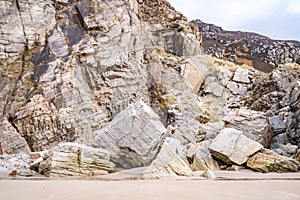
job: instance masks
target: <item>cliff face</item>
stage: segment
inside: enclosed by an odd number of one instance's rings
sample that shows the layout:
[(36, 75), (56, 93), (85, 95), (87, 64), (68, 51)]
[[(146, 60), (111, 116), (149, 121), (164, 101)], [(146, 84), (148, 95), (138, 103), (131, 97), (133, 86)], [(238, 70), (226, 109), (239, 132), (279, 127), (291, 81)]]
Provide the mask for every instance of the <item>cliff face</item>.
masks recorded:
[(277, 66), (281, 64), (288, 63), (296, 63), (300, 64), (300, 43), (297, 41), (291, 41), (273, 40), (269, 38), (255, 33), (236, 31), (228, 31), (224, 30), (220, 27), (210, 24), (205, 23), (200, 20), (195, 20), (191, 22), (195, 24), (199, 27), (199, 29), (203, 34), (203, 45), (205, 53), (220, 58), (224, 58), (239, 64), (243, 63), (252, 66), (257, 69), (265, 72), (269, 72)]
[[(101, 157), (105, 163), (110, 157), (115, 164), (128, 168), (148, 165), (157, 158), (154, 163), (162, 163), (164, 173), (174, 166), (185, 166), (188, 159), (192, 163), (195, 156), (187, 156), (187, 150), (203, 141), (209, 143), (225, 128), (237, 129), (249, 138), (283, 155), (296, 157), (300, 154), (299, 147), (299, 65), (285, 66), (268, 74), (257, 71), (252, 66), (267, 72), (274, 67), (260, 60), (257, 66), (252, 59), (245, 64), (239, 65), (203, 54), (201, 34), (196, 26), (190, 23), (165, 0), (119, 0), (109, 1), (87, 0), (5, 0), (0, 2), (0, 89), (0, 154), (24, 153), (54, 148), (54, 157), (47, 155), (42, 166), (44, 173), (49, 172), (49, 163), (62, 160), (60, 156), (70, 153), (70, 161), (77, 163), (73, 173), (91, 174), (89, 170), (84, 172), (80, 171), (81, 164), (93, 164), (93, 160), (80, 160), (92, 157)], [(238, 42), (232, 42), (231, 48), (239, 55), (246, 56), (251, 55), (252, 49), (245, 44), (242, 52), (239, 45), (246, 41), (240, 34)], [(221, 40), (222, 54), (216, 54), (220, 57), (224, 56), (222, 29), (213, 26), (213, 33), (218, 32)], [(288, 51), (296, 60), (298, 51), (297, 49)], [(113, 170), (113, 166), (109, 162), (104, 174)], [(174, 148), (176, 152), (169, 159), (165, 159)], [(164, 140), (168, 137), (170, 144), (163, 145)], [(266, 59), (277, 59), (267, 53)], [(152, 173), (156, 171), (155, 167), (148, 170)], [(107, 154), (93, 148), (99, 149), (103, 148)], [(59, 146), (63, 142), (73, 142)]]
[[(202, 53), (200, 32), (193, 26), (189, 24), (184, 16), (173, 9), (171, 5), (165, 0), (150, 1), (120, 0), (111, 1), (49, 0), (5, 0), (0, 2), (0, 22), (1, 26), (0, 39), (0, 89), (0, 107), (1, 151), (10, 153), (28, 151), (28, 146), (34, 151), (50, 148), (62, 141), (71, 141), (84, 142), (93, 141), (92, 133), (107, 125), (117, 113), (126, 108), (129, 103), (141, 99), (148, 103), (155, 102), (159, 93), (164, 93), (171, 88), (172, 81), (186, 84), (171, 63), (176, 61), (166, 61), (164, 56), (159, 56), (155, 48), (181, 56), (190, 56)], [(156, 106), (157, 110), (161, 110), (161, 116), (167, 120), (167, 109)], [(169, 62), (169, 68), (162, 68), (163, 62)], [(183, 65), (184, 61), (179, 59), (178, 66)], [(198, 107), (197, 102), (193, 102), (194, 107)], [(173, 80), (166, 83), (166, 78)], [(13, 135), (13, 140), (7, 139)]]

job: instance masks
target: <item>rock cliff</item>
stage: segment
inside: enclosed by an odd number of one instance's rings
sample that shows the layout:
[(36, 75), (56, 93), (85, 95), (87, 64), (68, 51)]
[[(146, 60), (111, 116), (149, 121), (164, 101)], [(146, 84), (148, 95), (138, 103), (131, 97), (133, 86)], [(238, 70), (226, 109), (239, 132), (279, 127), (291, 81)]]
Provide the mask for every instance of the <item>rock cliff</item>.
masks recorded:
[[(293, 167), (282, 167), (280, 171), (298, 171), (298, 163), (292, 159), (299, 157), (299, 65), (295, 64), (284, 65), (270, 73), (263, 73), (253, 68), (251, 63), (237, 64), (203, 54), (202, 37), (197, 26), (190, 23), (165, 0), (117, 0), (111, 1), (83, 0), (2, 0), (0, 4), (0, 132), (0, 153), (5, 161), (9, 154), (19, 154), (39, 151), (48, 152), (35, 162), (33, 168), (48, 175), (61, 176), (69, 175), (84, 176), (104, 174), (113, 171), (115, 166), (126, 168), (148, 166), (144, 173), (144, 177), (152, 178), (173, 175), (193, 175), (192, 170), (206, 170), (206, 176), (213, 177), (211, 169), (236, 168), (241, 166), (227, 166), (233, 164), (244, 165), (253, 157), (262, 160), (266, 157), (270, 162), (266, 163), (250, 161), (250, 168), (263, 171), (275, 171), (276, 166), (282, 164)], [(261, 61), (256, 68), (265, 71), (272, 70), (272, 66)], [(275, 167), (269, 164), (276, 158), (282, 159)], [(231, 146), (223, 146), (223, 140), (232, 139)], [(246, 143), (250, 145), (246, 152), (241, 151)], [(270, 148), (277, 153), (269, 153), (263, 148)], [(65, 169), (63, 165), (72, 165), (71, 169)], [(224, 156), (232, 162), (221, 161)], [(224, 136), (219, 134), (234, 129)], [(253, 152), (251, 144), (256, 147)]]
[[(155, 104), (160, 94), (170, 90), (174, 83), (178, 82), (180, 88), (175, 92), (184, 93), (186, 85), (175, 67), (180, 61), (182, 66), (186, 61), (168, 60), (164, 55), (160, 56), (156, 49), (160, 48), (164, 51), (180, 56), (188, 56), (197, 55), (202, 52), (200, 32), (193, 26), (189, 24), (184, 16), (177, 12), (166, 0), (152, 1), (119, 0), (111, 1), (101, 1), (91, 0), (87, 1), (47, 0), (5, 0), (0, 3), (1, 16), (0, 21), (1, 26), (0, 41), (0, 72), (1, 76), (0, 87), (0, 111), (1, 143), (2, 151), (16, 153), (29, 150), (22, 137), (26, 140), (31, 150), (38, 151), (56, 146), (60, 142), (93, 142), (93, 132), (105, 127), (119, 112), (126, 108), (128, 104), (140, 99), (149, 104)], [(20, 138), (18, 145), (8, 144), (10, 140), (5, 136), (14, 131), (15, 138)], [(167, 109), (162, 105), (152, 106), (161, 111), (161, 116), (167, 121)], [(195, 100), (185, 100), (191, 102), (193, 109), (200, 109)], [(192, 98), (197, 99), (196, 94)]]

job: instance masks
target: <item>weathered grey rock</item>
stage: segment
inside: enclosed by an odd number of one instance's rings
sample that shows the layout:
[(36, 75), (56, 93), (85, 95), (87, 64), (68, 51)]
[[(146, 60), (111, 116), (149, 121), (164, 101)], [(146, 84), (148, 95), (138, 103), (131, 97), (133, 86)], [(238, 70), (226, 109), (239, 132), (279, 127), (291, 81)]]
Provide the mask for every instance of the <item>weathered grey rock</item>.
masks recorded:
[(299, 169), (299, 162), (291, 158), (285, 157), (278, 154), (270, 150), (266, 149), (263, 149), (259, 152), (258, 152), (250, 157), (247, 162), (247, 167), (251, 168), (253, 170), (261, 172), (297, 172)]
[[(141, 99), (150, 104), (157, 103), (156, 109), (161, 111), (161, 116), (167, 118), (170, 107), (160, 106), (152, 94), (152, 88), (169, 82), (157, 96), (160, 100), (165, 91), (177, 97), (184, 106), (179, 112), (187, 110), (189, 114), (184, 115), (175, 123), (187, 127), (190, 122), (194, 124), (188, 132), (191, 140), (195, 140), (197, 121), (201, 107), (198, 103), (197, 96), (181, 76), (180, 69), (185, 62), (185, 58), (181, 58), (177, 61), (173, 62), (174, 55), (161, 54), (159, 59), (152, 58), (150, 52), (162, 48), (164, 52), (171, 52), (178, 55), (193, 56), (201, 53), (201, 35), (198, 29), (189, 24), (186, 18), (178, 12), (165, 0), (155, 1), (116, 0), (109, 3), (95, 0), (81, 1), (24, 0), (20, 1), (3, 0), (0, 4), (1, 15), (0, 20), (0, 77), (0, 120), (4, 113), (22, 137), (26, 138), (30, 147), (33, 151), (38, 151), (48, 148), (52, 148), (59, 142), (81, 142), (88, 143), (93, 142), (93, 132), (97, 131), (108, 125), (111, 120), (131, 103)], [(171, 91), (176, 84), (176, 92)], [(172, 122), (165, 120), (166, 125)], [(159, 65), (156, 69), (155, 64)]]
[[(61, 176), (92, 176), (103, 175), (107, 174), (113, 170), (114, 170), (115, 166), (110, 160), (110, 153), (106, 150), (95, 148), (88, 146), (75, 143), (61, 143), (53, 150), (52, 154), (48, 159), (50, 160), (48, 165), (49, 171), (39, 171), (52, 177)], [(41, 165), (39, 169), (41, 170)]]
[(62, 109), (58, 111), (53, 104), (49, 102), (41, 95), (35, 95), (29, 102), (16, 113), (18, 116), (15, 121), (16, 126), (17, 125), (19, 133), (24, 137), (30, 138), (28, 143), (33, 151), (39, 151), (55, 147), (59, 142), (65, 141), (70, 142), (74, 141), (79, 137), (76, 133), (75, 128), (73, 122), (73, 118), (68, 116), (73, 113), (73, 109)]
[(247, 109), (247, 108), (243, 107), (242, 108), (233, 110), (226, 115), (223, 120), (225, 121), (225, 127), (234, 128), (243, 132), (244, 135), (253, 140), (260, 143), (265, 147), (268, 147), (272, 138), (272, 132), (271, 130), (265, 113)]
[(130, 105), (113, 119), (108, 126), (101, 130), (94, 132), (95, 138), (95, 147), (102, 148), (107, 150), (111, 153), (111, 157), (114, 162), (126, 168), (129, 168), (149, 165), (150, 163), (155, 157), (162, 143), (165, 136), (166, 130), (159, 117), (153, 110), (142, 101), (138, 101), (135, 103)]
[(226, 86), (231, 79), (232, 79), (233, 73), (224, 67), (223, 67), (219, 69), (218, 76), (218, 80), (220, 80), (223, 86)]
[(199, 58), (195, 57), (190, 57), (182, 68), (182, 72), (181, 73), (185, 80), (187, 82), (190, 84), (194, 92), (198, 92), (202, 83), (209, 72), (209, 71), (206, 65), (204, 65)]
[(280, 116), (277, 115), (277, 116), (268, 117), (268, 120), (271, 125), (272, 129), (273, 129), (273, 133), (276, 134), (282, 133), (286, 128), (286, 126), (284, 122), (283, 121)]
[(286, 128), (286, 132), (289, 139), (292, 144), (296, 145), (300, 144), (300, 136), (299, 132), (300, 128), (300, 117), (299, 119), (300, 109), (299, 103), (300, 95), (300, 74), (299, 65), (292, 64), (288, 64), (280, 67), (279, 69), (275, 70), (266, 77), (257, 80), (253, 85), (251, 94), (248, 98), (246, 105), (255, 110), (267, 112), (268, 111), (272, 111), (275, 116), (279, 115), (285, 124)]
[(35, 171), (28, 169), (21, 169), (17, 170), (16, 169), (12, 170), (9, 174), (9, 175), (14, 176), (19, 176), (30, 177), (34, 175), (35, 173)]
[(208, 170), (220, 170), (219, 164), (213, 159), (209, 150), (209, 147), (212, 141), (211, 140), (207, 140), (202, 142), (197, 145), (198, 148), (196, 153), (194, 157), (193, 164), (192, 162), (191, 167), (193, 171)]
[(209, 83), (204, 89), (204, 92), (213, 94), (214, 96), (221, 97), (224, 91), (224, 87), (220, 84), (217, 82), (213, 82)]
[(252, 155), (262, 149), (263, 147), (262, 145), (250, 139), (243, 135), (243, 132), (240, 131), (232, 128), (224, 128), (219, 134), (213, 141), (210, 145), (209, 148), (210, 152), (214, 158), (215, 158), (227, 164), (234, 164), (241, 165), (247, 162), (247, 159)]
[(239, 67), (238, 67), (235, 72), (233, 78), (234, 81), (241, 83), (250, 83), (249, 74), (249, 70), (245, 68)]
[(143, 173), (142, 178), (145, 179), (154, 179), (166, 177), (171, 176), (192, 176), (193, 174), (192, 170), (189, 168), (188, 164), (179, 157), (169, 144), (169, 142), (168, 137), (162, 146), (159, 153), (158, 153), (156, 158), (151, 163)]
[(200, 128), (201, 134), (202, 132), (205, 136), (205, 139), (214, 139), (223, 128), (224, 128), (225, 124), (223, 121), (218, 121), (220, 122), (212, 122), (204, 124), (202, 124), (200, 125), (201, 129)]
[(2, 124), (0, 121), (0, 155), (3, 154), (18, 154), (18, 153), (22, 154), (29, 153), (30, 151), (30, 149), (28, 145), (26, 139), (21, 136), (8, 120), (6, 117), (5, 117), (2, 122)]

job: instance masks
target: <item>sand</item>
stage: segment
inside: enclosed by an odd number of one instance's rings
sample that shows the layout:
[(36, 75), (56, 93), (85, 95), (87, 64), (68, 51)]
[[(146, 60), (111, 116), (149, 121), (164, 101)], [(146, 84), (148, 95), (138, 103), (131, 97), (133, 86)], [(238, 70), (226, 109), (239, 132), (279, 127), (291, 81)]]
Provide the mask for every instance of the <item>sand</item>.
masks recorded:
[(199, 180), (165, 180), (143, 181), (103, 181), (55, 180), (40, 181), (8, 180), (0, 180), (0, 199), (3, 200), (76, 200), (92, 200), (115, 199), (145, 200), (152, 199), (170, 199), (175, 200), (179, 199), (190, 200), (216, 199), (221, 200), (232, 200), (236, 199), (247, 200), (261, 199), (266, 200), (300, 200), (300, 181), (267, 180), (245, 181), (221, 181)]
[(268, 200), (300, 200), (300, 173), (277, 174), (273, 173), (265, 174), (255, 173), (248, 170), (244, 170), (236, 172), (222, 171), (216, 171), (217, 180), (206, 180), (202, 177), (195, 177), (191, 178), (181, 177), (171, 177), (160, 180), (139, 180), (140, 174), (143, 168), (123, 171), (105, 176), (98, 177), (92, 180), (52, 179), (40, 177), (33, 177), (29, 178), (19, 177), (14, 178), (9, 176), (5, 176), (6, 172), (2, 171), (2, 177), (0, 177), (0, 200), (88, 200), (119, 199), (129, 200), (168, 199), (177, 200), (181, 199), (188, 200), (212, 200), (216, 199), (221, 200), (233, 200), (237, 199), (246, 200), (255, 200), (259, 199)]

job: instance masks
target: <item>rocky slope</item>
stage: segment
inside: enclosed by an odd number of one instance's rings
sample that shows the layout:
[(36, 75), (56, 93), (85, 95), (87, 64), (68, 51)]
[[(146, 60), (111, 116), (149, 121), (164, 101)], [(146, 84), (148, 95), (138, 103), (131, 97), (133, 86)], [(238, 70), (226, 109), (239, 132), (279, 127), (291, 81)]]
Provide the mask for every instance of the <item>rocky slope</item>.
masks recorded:
[[(211, 57), (203, 54), (201, 34), (196, 26), (190, 23), (165, 0), (88, 1), (58, 0), (5, 0), (0, 3), (1, 18), (0, 47), (0, 153), (4, 160), (12, 157), (5, 154), (19, 154), (45, 150), (48, 153), (37, 153), (37, 159), (32, 154), (32, 168), (44, 174), (58, 176), (71, 175), (86, 176), (111, 172), (115, 166), (126, 168), (149, 166), (143, 176), (150, 178), (170, 175), (193, 175), (192, 169), (224, 169), (233, 165), (246, 165), (246, 161), (256, 154), (260, 159), (265, 156), (270, 163), (280, 157), (281, 170), (290, 171), (298, 170), (298, 163), (292, 159), (299, 156), (299, 75), (299, 65), (285, 66), (269, 74), (264, 74), (245, 64), (241, 65)], [(234, 129), (232, 136), (237, 131), (243, 135), (244, 141), (253, 141), (258, 148), (254, 151), (246, 152), (248, 158), (241, 163), (227, 163), (213, 154), (211, 146), (219, 133), (228, 128)], [(279, 169), (266, 163), (253, 161), (249, 166), (254, 166), (258, 170), (267, 168), (273, 171)], [(263, 149), (269, 147), (278, 153), (273, 154)], [(230, 149), (236, 149), (234, 140)], [(234, 152), (239, 157), (241, 152)], [(293, 158), (281, 157), (278, 154)], [(71, 166), (68, 170), (63, 166)]]
[(203, 45), (205, 53), (220, 58), (224, 58), (228, 60), (232, 61), (238, 64), (244, 63), (253, 66), (257, 69), (262, 71), (269, 72), (278, 65), (286, 63), (296, 63), (300, 64), (300, 42), (296, 41), (292, 41), (274, 40), (264, 36), (255, 33), (238, 31), (227, 31), (218, 26), (211, 24), (204, 23), (200, 20), (195, 20), (191, 22), (195, 24), (199, 27), (199, 29), (203, 34)]

